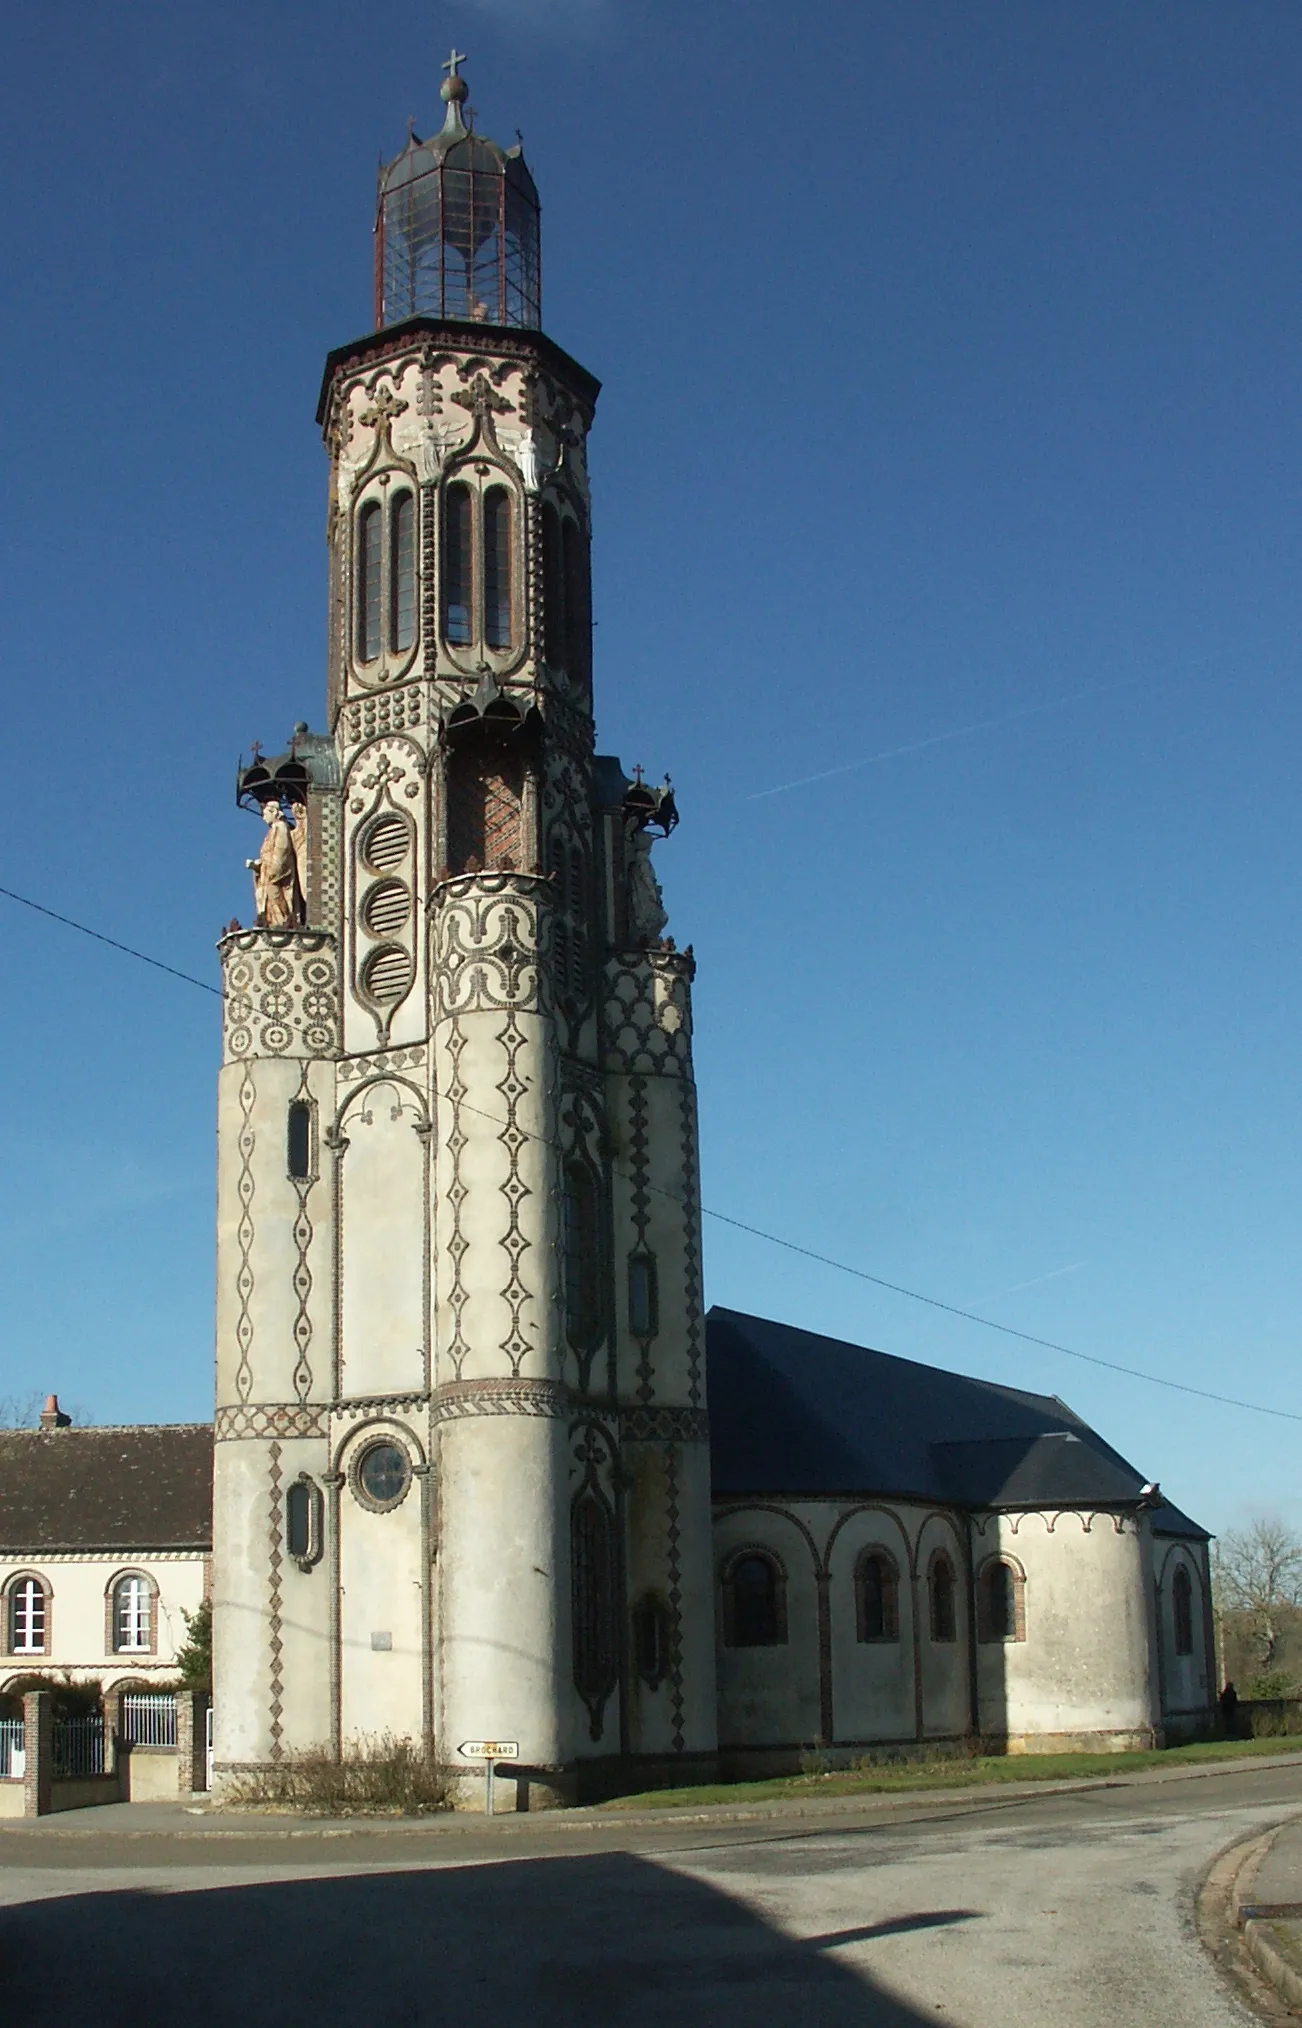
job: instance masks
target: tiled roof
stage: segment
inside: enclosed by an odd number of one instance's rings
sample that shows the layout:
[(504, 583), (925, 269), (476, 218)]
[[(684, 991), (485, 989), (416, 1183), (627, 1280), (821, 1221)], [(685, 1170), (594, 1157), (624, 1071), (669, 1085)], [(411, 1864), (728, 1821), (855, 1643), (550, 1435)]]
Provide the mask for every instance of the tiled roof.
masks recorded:
[[(1022, 1508), (1040, 1505), (1122, 1507), (1137, 1504), (1147, 1480), (1059, 1399), (985, 1382), (715, 1306), (707, 1317), (707, 1364), (714, 1494), (894, 1496), (975, 1508)], [(1204, 1531), (1168, 1503), (1154, 1509), (1153, 1526), (1157, 1533), (1202, 1536)]]
[(212, 1427), (209, 1423), (0, 1431), (0, 1553), (52, 1550), (210, 1548), (212, 1535)]

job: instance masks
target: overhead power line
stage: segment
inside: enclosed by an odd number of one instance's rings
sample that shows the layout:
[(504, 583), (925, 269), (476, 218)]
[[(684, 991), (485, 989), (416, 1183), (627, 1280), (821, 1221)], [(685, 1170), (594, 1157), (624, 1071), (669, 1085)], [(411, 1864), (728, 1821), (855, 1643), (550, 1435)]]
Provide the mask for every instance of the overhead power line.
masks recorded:
[[(1302, 1413), (1226, 1395), (1115, 1362), (1015, 1328), (827, 1255), (702, 1204), (701, 1215), (764, 1242), (887, 1291), (1007, 1337), (1127, 1377), (1210, 1402), (1277, 1419), (1302, 1423)], [(224, 999), (221, 989), (4, 887), (0, 887), (0, 895), (161, 971)], [(462, 1099), (458, 1104), (504, 1128), (512, 1123)], [(682, 1207), (683, 1199), (674, 1192), (643, 1181), (642, 1186)], [(527, 1137), (565, 1153), (559, 1141), (519, 1128)], [(625, 1181), (635, 1181), (626, 1172), (614, 1171)]]

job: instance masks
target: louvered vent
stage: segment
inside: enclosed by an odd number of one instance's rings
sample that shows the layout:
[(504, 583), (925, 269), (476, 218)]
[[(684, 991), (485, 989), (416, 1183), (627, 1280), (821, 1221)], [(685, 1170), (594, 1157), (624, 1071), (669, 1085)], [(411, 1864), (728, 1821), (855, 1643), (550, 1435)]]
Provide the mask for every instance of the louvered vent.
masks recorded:
[(407, 855), (409, 834), (408, 827), (401, 817), (393, 814), (378, 817), (366, 834), (363, 849), (363, 856), (367, 864), (377, 872), (389, 872), (400, 865)]
[(365, 966), (362, 979), (363, 989), (372, 1001), (378, 1004), (393, 1004), (403, 999), (411, 988), (414, 970), (414, 961), (410, 953), (396, 946), (387, 946), (375, 952)]
[(409, 891), (401, 881), (390, 880), (381, 882), (371, 888), (365, 898), (363, 912), (366, 925), (373, 933), (388, 936), (399, 930), (406, 921), (410, 912), (411, 900)]

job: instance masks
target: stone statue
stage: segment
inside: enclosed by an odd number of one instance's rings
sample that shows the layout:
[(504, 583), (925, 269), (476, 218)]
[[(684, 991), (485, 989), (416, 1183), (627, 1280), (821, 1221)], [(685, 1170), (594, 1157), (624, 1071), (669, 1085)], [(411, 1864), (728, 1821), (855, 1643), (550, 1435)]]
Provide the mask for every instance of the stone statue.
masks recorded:
[(660, 937), (668, 922), (660, 886), (656, 878), (651, 860), (652, 839), (646, 830), (636, 830), (631, 834), (627, 873), (627, 903), (629, 927), (633, 940), (642, 945), (649, 945)]
[(532, 430), (526, 429), (520, 437), (515, 450), (515, 458), (519, 468), (526, 493), (535, 496), (540, 489), (542, 475), (539, 446)]
[(302, 890), (300, 884), (298, 835), (306, 839), (306, 814), (301, 805), (295, 806), (296, 831), (292, 835), (279, 802), (273, 798), (262, 804), (262, 817), (267, 828), (259, 857), (245, 862), (253, 873), (258, 927), (274, 928), (297, 926), (303, 921)]

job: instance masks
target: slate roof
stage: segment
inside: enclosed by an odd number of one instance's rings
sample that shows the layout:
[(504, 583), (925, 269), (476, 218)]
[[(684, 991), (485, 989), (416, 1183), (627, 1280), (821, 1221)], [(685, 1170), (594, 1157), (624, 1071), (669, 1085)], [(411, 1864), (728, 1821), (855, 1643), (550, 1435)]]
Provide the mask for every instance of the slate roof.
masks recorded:
[[(891, 1496), (969, 1508), (1023, 1508), (1047, 1505), (1118, 1508), (1136, 1505), (1147, 1480), (1059, 1399), (985, 1382), (715, 1306), (707, 1316), (707, 1368), (714, 1495)], [(1167, 1502), (1152, 1514), (1155, 1532), (1205, 1538), (1205, 1531)]]
[(123, 1551), (178, 1548), (209, 1549), (212, 1541), (212, 1468), (213, 1432), (211, 1424), (166, 1425), (0, 1431), (0, 1553), (101, 1549)]

